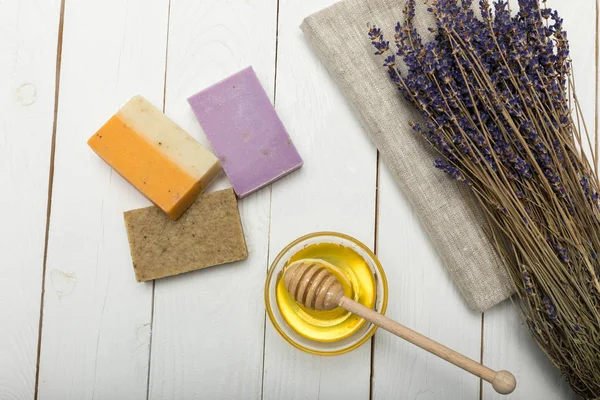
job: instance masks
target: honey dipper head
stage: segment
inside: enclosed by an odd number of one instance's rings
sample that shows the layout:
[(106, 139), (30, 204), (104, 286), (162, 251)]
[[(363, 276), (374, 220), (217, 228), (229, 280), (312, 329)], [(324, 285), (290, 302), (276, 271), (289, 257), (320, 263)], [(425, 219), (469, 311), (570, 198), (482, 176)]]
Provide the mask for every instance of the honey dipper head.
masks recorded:
[(328, 263), (322, 260), (312, 259), (304, 259), (292, 263), (285, 269), (284, 276), (284, 284), (293, 299), (307, 307), (316, 310), (331, 310), (339, 306), (340, 299), (344, 296), (344, 290), (338, 279), (328, 268)]

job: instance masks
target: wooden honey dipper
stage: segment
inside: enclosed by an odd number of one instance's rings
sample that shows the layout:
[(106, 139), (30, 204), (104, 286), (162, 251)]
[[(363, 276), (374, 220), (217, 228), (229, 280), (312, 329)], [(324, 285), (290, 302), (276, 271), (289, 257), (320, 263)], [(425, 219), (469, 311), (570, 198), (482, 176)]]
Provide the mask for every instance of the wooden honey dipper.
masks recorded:
[(314, 259), (306, 259), (294, 262), (287, 266), (284, 272), (284, 284), (293, 299), (306, 307), (316, 310), (330, 310), (340, 307), (449, 362), (491, 383), (496, 392), (505, 395), (512, 393), (516, 387), (516, 379), (509, 371), (495, 371), (408, 328), (344, 296), (344, 289), (336, 276), (331, 272), (332, 265), (325, 261)]

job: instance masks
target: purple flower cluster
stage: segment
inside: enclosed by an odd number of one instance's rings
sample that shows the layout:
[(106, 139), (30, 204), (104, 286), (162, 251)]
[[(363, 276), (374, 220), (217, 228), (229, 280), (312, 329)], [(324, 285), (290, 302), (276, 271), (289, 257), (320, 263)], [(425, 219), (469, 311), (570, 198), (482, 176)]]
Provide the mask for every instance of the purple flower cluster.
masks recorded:
[[(554, 130), (569, 120), (569, 109), (565, 91), (569, 69), (567, 36), (562, 27), (562, 20), (555, 11), (540, 8), (537, 0), (519, 0), (520, 11), (512, 17), (506, 0), (499, 0), (492, 5), (486, 0), (480, 0), (479, 7), (482, 18), (476, 17), (471, 0), (436, 0), (428, 7), (437, 23), (435, 40), (424, 43), (414, 24), (415, 12), (415, 0), (407, 0), (405, 21), (396, 25), (394, 39), (396, 51), (392, 51), (380, 28), (373, 26), (369, 34), (377, 53), (386, 55), (384, 64), (393, 80), (406, 98), (420, 108), (428, 123), (414, 126), (441, 154), (435, 165), (455, 178), (470, 183), (470, 179), (461, 172), (456, 153), (460, 153), (474, 163), (480, 163), (491, 172), (501, 173), (509, 179), (531, 179), (535, 169), (530, 163), (535, 162), (554, 190), (564, 197), (564, 189), (556, 170), (564, 160), (563, 151), (555, 140), (547, 140)], [(559, 110), (558, 117), (551, 119), (531, 112), (532, 105), (540, 103)], [(397, 67), (397, 60), (401, 60), (409, 70), (403, 77)], [(539, 128), (542, 123), (546, 127), (544, 132)], [(516, 127), (521, 135), (513, 134)]]
[[(562, 236), (555, 230), (546, 230), (538, 218), (546, 211), (538, 207), (536, 186), (543, 185), (544, 196), (556, 198), (556, 208), (570, 216), (577, 214), (576, 200), (582, 199), (597, 206), (599, 198), (573, 149), (564, 143), (573, 143), (572, 119), (568, 90), (570, 68), (569, 47), (562, 20), (556, 11), (545, 8), (538, 0), (518, 0), (519, 11), (512, 14), (507, 0), (480, 0), (476, 6), (472, 0), (429, 0), (428, 10), (435, 18), (436, 26), (429, 29), (435, 35), (432, 41), (424, 41), (415, 24), (415, 0), (406, 0), (405, 19), (395, 26), (392, 46), (379, 27), (373, 26), (368, 33), (377, 55), (384, 57), (383, 64), (392, 80), (406, 99), (421, 111), (424, 122), (410, 126), (435, 148), (439, 155), (434, 165), (455, 179), (472, 186), (475, 193), (486, 193), (486, 184), (507, 189), (507, 198), (484, 196), (482, 200), (502, 218), (511, 214), (527, 226), (533, 221), (542, 228), (548, 247), (564, 265), (572, 263), (572, 255)], [(558, 311), (543, 289), (534, 285), (535, 275), (525, 272), (522, 277), (523, 291), (533, 297), (550, 319), (557, 319)], [(572, 175), (580, 187), (572, 189)], [(505, 205), (505, 201), (512, 201), (511, 206)]]
[(545, 310), (547, 314), (551, 319), (555, 319), (557, 318), (557, 314), (556, 310), (554, 306), (551, 302), (549, 298), (545, 297), (544, 296), (543, 303), (544, 301)]
[[(600, 183), (596, 171), (581, 149), (584, 135), (575, 119), (580, 119), (580, 107), (575, 95), (570, 92), (573, 86), (567, 36), (558, 12), (546, 8), (545, 0), (518, 0), (519, 10), (511, 10), (505, 0), (437, 0), (405, 0), (404, 20), (396, 24), (393, 34), (388, 38), (377, 25), (370, 28), (369, 37), (387, 72), (404, 97), (422, 113), (422, 122), (410, 125), (439, 153), (434, 165), (454, 179), (469, 185), (491, 223), (490, 232), (521, 300), (519, 304), (525, 320), (538, 344), (569, 379), (574, 391), (586, 398), (600, 398), (600, 212)], [(416, 25), (416, 1), (425, 2), (436, 23), (429, 30), (434, 39), (425, 41)], [(598, 161), (597, 151), (592, 149), (592, 161)]]
[(546, 240), (549, 245), (553, 248), (560, 259), (565, 263), (567, 263), (571, 261), (569, 257), (568, 252), (565, 246), (559, 242), (556, 238), (551, 237), (547, 237)]
[(525, 271), (524, 273), (523, 271), (523, 278), (525, 286), (525, 289), (528, 294), (534, 294), (535, 292), (535, 286), (531, 277), (530, 274)]

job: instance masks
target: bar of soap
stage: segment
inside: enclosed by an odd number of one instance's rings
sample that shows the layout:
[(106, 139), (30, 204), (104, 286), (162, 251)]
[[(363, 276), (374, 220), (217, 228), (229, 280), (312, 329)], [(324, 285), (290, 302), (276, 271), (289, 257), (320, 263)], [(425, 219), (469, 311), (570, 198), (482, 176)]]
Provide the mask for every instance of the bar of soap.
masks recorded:
[(126, 212), (124, 216), (136, 278), (138, 282), (146, 281), (180, 274), (217, 265), (246, 259), (248, 255), (238, 208), (236, 196), (231, 188), (213, 193), (201, 195), (182, 217), (177, 221), (170, 220), (156, 206)]
[(221, 170), (220, 163), (214, 154), (204, 148), (186, 132), (145, 99), (141, 96), (135, 96), (120, 110), (94, 135), (88, 141), (89, 146), (114, 169), (171, 218), (175, 221), (193, 203), (201, 192), (214, 180)]
[(259, 81), (253, 69), (250, 67), (189, 98), (188, 101), (222, 165), (238, 197), (242, 198), (266, 186), (289, 173), (301, 167), (303, 162)]

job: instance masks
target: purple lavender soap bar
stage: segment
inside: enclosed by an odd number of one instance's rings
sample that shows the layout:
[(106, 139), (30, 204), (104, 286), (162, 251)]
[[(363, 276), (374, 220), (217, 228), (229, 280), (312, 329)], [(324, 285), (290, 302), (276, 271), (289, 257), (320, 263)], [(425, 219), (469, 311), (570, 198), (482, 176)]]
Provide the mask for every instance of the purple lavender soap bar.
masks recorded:
[(222, 165), (238, 197), (242, 198), (266, 186), (289, 173), (301, 167), (303, 162), (259, 81), (253, 69), (249, 67), (189, 98), (188, 101)]

